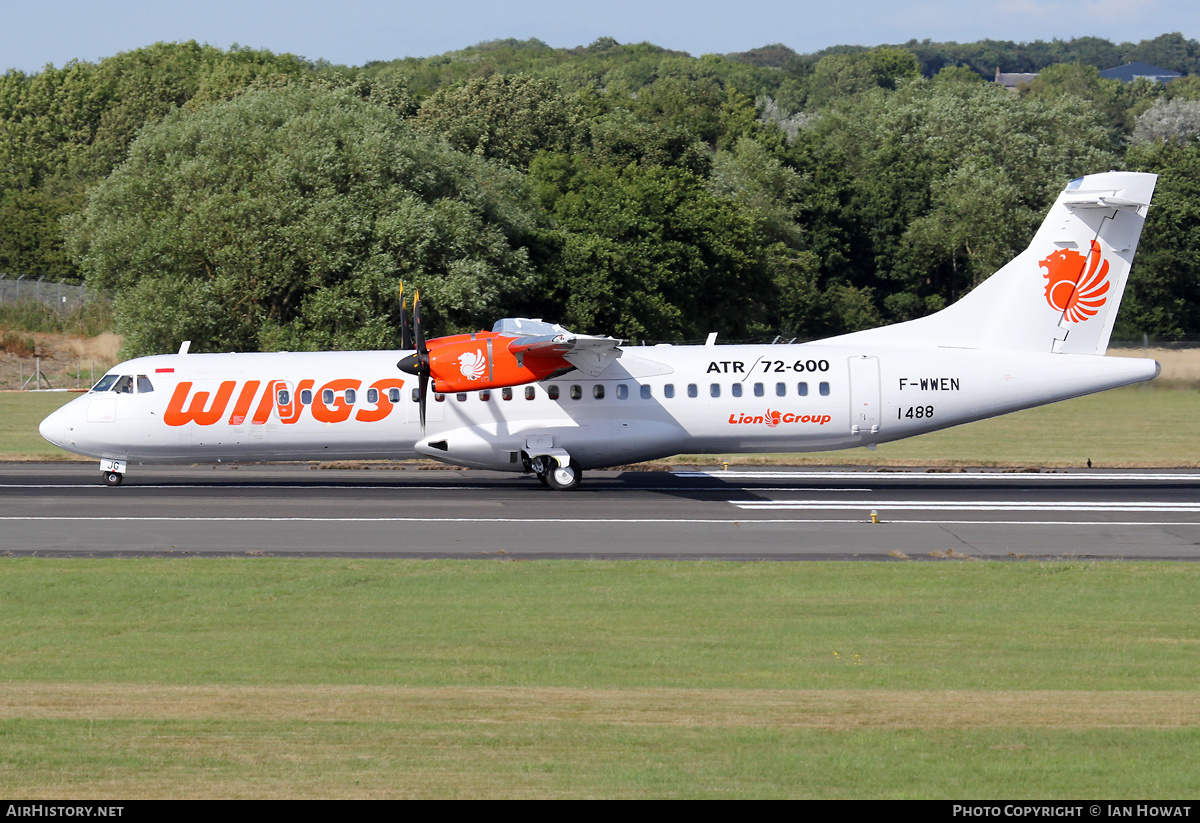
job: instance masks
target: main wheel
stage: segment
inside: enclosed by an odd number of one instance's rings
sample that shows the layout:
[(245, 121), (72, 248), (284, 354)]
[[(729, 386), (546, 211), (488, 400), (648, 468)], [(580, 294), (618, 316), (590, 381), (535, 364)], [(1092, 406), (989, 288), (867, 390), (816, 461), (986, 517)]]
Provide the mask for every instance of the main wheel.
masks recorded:
[(102, 479), (105, 485), (112, 487), (119, 486), (123, 480), (123, 474), (115, 471), (102, 472)]
[(557, 465), (545, 474), (545, 482), (552, 489), (559, 491), (570, 491), (577, 488), (582, 478), (582, 471), (577, 461), (572, 458), (567, 466)]

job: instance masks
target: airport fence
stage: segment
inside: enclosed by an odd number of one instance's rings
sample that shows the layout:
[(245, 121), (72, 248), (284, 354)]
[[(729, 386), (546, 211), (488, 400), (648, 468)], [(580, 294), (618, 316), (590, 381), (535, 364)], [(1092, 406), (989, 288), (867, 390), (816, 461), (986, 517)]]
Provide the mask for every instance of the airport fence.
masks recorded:
[(95, 298), (97, 293), (81, 282), (47, 280), (46, 276), (35, 278), (30, 276), (0, 273), (0, 302), (9, 302), (32, 301), (44, 303), (54, 307), (58, 310), (70, 310)]

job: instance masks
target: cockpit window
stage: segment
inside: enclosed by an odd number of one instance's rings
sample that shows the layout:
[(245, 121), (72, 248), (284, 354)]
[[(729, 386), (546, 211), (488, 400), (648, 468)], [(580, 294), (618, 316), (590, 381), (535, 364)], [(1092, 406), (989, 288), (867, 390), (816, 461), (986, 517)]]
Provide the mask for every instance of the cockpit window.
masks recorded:
[(154, 391), (152, 383), (146, 375), (137, 375), (137, 387), (138, 393), (148, 393)]
[(113, 386), (112, 391), (118, 393), (133, 393), (133, 380), (132, 376), (124, 375), (119, 377), (115, 385)]
[(95, 392), (100, 392), (107, 391), (112, 388), (113, 384), (117, 381), (119, 376), (114, 374), (109, 374), (101, 378), (91, 390)]

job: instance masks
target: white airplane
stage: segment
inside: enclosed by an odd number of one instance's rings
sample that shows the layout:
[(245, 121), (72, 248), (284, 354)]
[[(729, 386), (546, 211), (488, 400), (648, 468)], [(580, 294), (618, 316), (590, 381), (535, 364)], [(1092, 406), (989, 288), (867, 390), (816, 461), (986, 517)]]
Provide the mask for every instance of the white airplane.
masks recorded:
[(190, 354), (186, 342), (176, 354), (138, 358), (115, 366), (89, 392), (45, 418), (41, 436), (68, 451), (99, 458), (105, 484), (119, 485), (130, 464), (294, 460), (430, 458), (462, 466), (534, 474), (551, 489), (570, 490), (579, 484), (583, 470), (688, 453), (802, 452), (868, 446), (1154, 378), (1160, 371), (1155, 360), (1104, 357), (1155, 184), (1153, 174), (1109, 172), (1070, 181), (1027, 249), (957, 303), (926, 318), (798, 345), (713, 345), (635, 347), (610, 338), (575, 335), (543, 321), (504, 319), (491, 331), (424, 341), (415, 302), (416, 344), (402, 351)]

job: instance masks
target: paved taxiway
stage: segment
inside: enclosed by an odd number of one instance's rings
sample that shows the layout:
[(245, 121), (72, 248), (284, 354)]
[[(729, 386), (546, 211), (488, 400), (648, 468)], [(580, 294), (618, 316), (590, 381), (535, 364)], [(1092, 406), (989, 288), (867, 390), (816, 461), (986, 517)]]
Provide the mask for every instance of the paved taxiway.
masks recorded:
[(487, 472), (413, 469), (331, 470), (298, 465), (159, 467), (133, 466), (122, 487), (104, 488), (92, 464), (0, 464), (0, 551), (16, 554), (235, 554), (411, 556), (632, 557), (768, 559), (839, 559), (1065, 557), (1200, 559), (1200, 473), (1167, 471), (1012, 473), (789, 469), (715, 472), (589, 472), (578, 491), (560, 494), (543, 488), (534, 478)]

